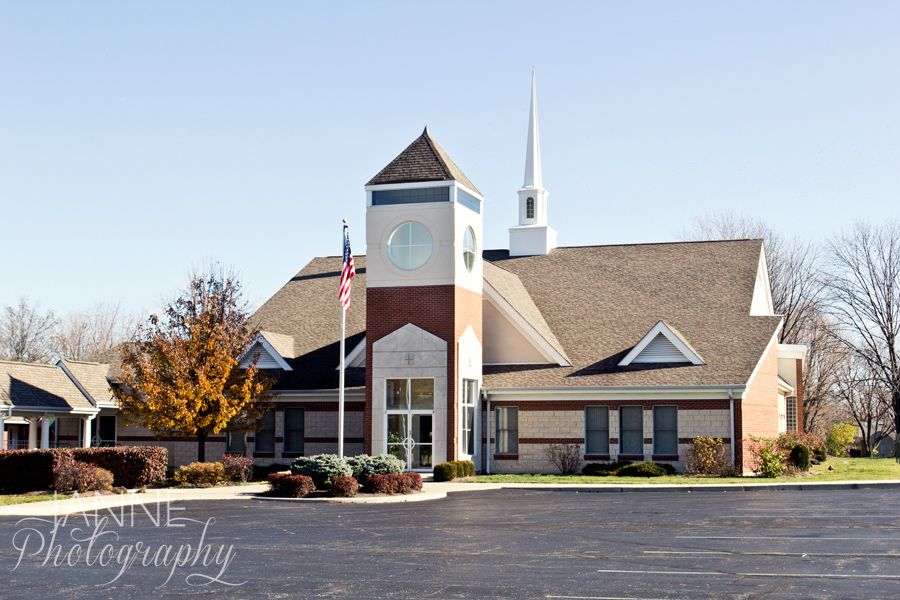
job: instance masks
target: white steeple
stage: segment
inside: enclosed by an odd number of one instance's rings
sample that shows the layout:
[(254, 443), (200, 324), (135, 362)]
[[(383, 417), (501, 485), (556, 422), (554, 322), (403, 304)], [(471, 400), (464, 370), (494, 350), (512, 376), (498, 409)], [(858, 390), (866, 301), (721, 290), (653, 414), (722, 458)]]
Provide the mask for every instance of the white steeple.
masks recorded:
[(533, 70), (532, 81), (528, 133), (523, 187), (517, 192), (519, 197), (519, 213), (518, 226), (510, 228), (510, 256), (547, 255), (556, 245), (556, 232), (548, 225), (547, 202), (548, 192), (544, 189), (542, 181), (541, 156), (538, 121), (536, 87), (536, 75)]
[(536, 87), (536, 74), (533, 69), (531, 92), (531, 98), (525, 170), (523, 188), (542, 188), (541, 162), (540, 141), (538, 122)]

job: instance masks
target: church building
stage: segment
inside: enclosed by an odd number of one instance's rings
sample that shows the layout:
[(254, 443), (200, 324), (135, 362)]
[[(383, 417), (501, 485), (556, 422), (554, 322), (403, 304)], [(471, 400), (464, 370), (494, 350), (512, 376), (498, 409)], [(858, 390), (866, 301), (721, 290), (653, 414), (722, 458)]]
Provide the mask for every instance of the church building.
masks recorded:
[[(524, 178), (516, 203), (487, 199), (426, 130), (364, 186), (359, 200), (366, 200), (366, 254), (358, 257), (346, 327), (345, 455), (391, 453), (403, 458), (412, 469), (430, 470), (437, 462), (472, 459), (480, 472), (554, 472), (547, 450), (554, 445), (576, 445), (584, 461), (651, 460), (682, 467), (694, 436), (722, 437), (735, 466), (750, 471), (749, 439), (802, 429), (804, 346), (779, 344), (783, 319), (774, 312), (762, 240), (751, 240), (560, 247), (549, 217), (549, 195), (543, 184), (535, 86), (532, 82)], [(215, 461), (224, 451), (246, 453), (259, 464), (288, 464), (297, 456), (337, 452), (340, 322), (338, 295), (342, 257), (315, 257), (254, 313), (258, 334), (241, 360), (244, 367), (254, 360), (274, 378), (271, 406), (254, 430), (209, 437), (205, 456)], [(109, 364), (62, 361), (53, 366), (0, 362), (0, 448), (75, 445), (150, 444), (167, 446), (172, 464), (188, 463), (197, 455), (193, 438), (161, 438), (122, 419), (108, 385), (116, 373)], [(508, 249), (483, 249), (483, 207), (491, 201), (491, 214), (510, 219)]]
[[(547, 449), (554, 444), (578, 444), (585, 461), (650, 460), (681, 466), (694, 436), (722, 437), (736, 465), (747, 471), (749, 436), (774, 436), (786, 430), (802, 430), (804, 346), (779, 344), (782, 317), (774, 314), (763, 245), (757, 240), (559, 247), (549, 217), (549, 195), (543, 184), (535, 85), (532, 81), (524, 180), (515, 212), (492, 207), (491, 215), (512, 215), (508, 249), (483, 249), (483, 206), (488, 200), (426, 130), (363, 187), (366, 206), (366, 255), (355, 257), (357, 271), (347, 321), (345, 454), (392, 452), (423, 471), (445, 460), (472, 459), (480, 472), (553, 472)], [(276, 377), (272, 409), (257, 432), (228, 438), (229, 450), (247, 451), (259, 462), (287, 463), (295, 456), (336, 451), (340, 326), (338, 294), (342, 257), (313, 258), (253, 315), (259, 334), (243, 361), (255, 360)]]

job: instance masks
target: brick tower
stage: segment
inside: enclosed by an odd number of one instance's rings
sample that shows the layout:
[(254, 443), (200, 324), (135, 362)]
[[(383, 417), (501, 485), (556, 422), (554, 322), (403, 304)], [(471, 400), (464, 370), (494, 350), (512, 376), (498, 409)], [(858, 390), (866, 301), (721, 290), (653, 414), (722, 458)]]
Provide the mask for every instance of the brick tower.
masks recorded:
[(428, 133), (427, 129), (366, 185), (367, 207), (366, 234), (367, 248), (365, 448), (369, 454), (392, 453), (408, 461), (410, 468), (427, 469), (444, 460), (475, 458), (480, 434), (477, 421), (482, 359), (482, 195)]

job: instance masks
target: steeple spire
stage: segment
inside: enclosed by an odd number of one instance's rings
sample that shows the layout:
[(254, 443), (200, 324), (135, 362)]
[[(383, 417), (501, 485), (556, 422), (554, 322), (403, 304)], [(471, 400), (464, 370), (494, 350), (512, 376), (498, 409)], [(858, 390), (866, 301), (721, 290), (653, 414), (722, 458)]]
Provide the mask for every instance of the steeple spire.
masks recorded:
[(531, 92), (529, 122), (523, 187), (517, 191), (519, 199), (518, 206), (518, 225), (510, 228), (510, 256), (537, 255), (547, 255), (556, 245), (556, 232), (548, 225), (547, 190), (543, 188), (536, 91), (536, 75), (533, 68)]
[(526, 161), (523, 188), (542, 188), (541, 159), (536, 92), (536, 73), (533, 67), (532, 78), (530, 111), (527, 146), (526, 151)]

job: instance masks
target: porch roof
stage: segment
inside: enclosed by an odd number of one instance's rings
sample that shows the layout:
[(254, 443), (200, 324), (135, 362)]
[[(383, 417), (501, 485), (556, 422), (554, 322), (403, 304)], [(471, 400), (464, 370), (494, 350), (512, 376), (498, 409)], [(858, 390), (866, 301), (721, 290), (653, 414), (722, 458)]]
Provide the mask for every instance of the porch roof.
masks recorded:
[(96, 408), (68, 377), (63, 370), (56, 366), (32, 363), (10, 362), (0, 361), (0, 405), (22, 410), (30, 409), (45, 410), (51, 412), (96, 412)]

